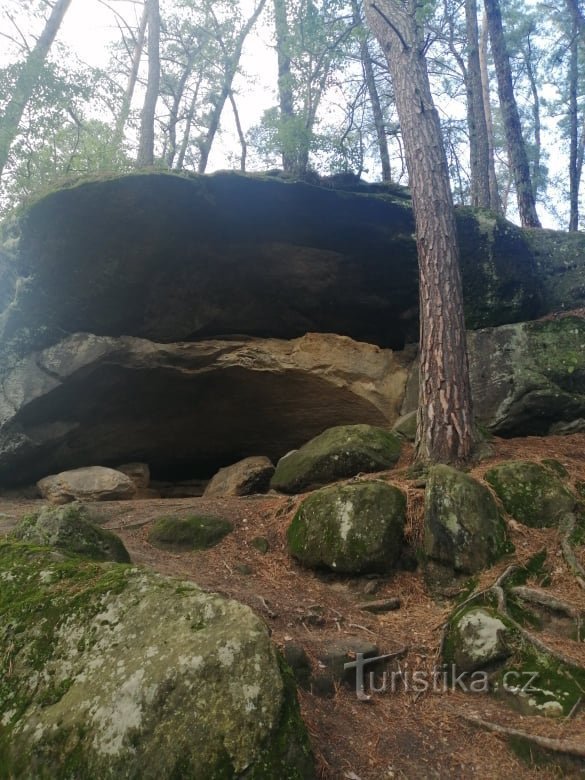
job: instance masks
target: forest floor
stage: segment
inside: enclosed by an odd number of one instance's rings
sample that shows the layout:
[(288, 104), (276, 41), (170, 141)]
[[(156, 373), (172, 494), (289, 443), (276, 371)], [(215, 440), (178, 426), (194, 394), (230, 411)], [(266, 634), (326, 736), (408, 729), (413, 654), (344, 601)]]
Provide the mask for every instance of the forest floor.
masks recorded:
[[(404, 572), (379, 580), (375, 598), (400, 597), (401, 609), (378, 616), (359, 609), (368, 578), (323, 575), (301, 568), (286, 553), (285, 532), (302, 497), (272, 495), (224, 499), (189, 498), (112, 502), (95, 505), (105, 525), (120, 535), (136, 564), (147, 566), (165, 575), (192, 580), (205, 589), (215, 591), (247, 604), (265, 620), (278, 647), (291, 640), (303, 646), (317, 672), (319, 668), (318, 656), (327, 642), (349, 636), (376, 643), (381, 653), (390, 653), (406, 646), (409, 653), (401, 663), (413, 670), (434, 667), (443, 624), (454, 603), (431, 597), (420, 571)], [(465, 718), (472, 717), (585, 747), (585, 702), (569, 719), (524, 716), (486, 694), (457, 691), (419, 694), (411, 690), (374, 694), (368, 702), (359, 701), (354, 690), (339, 685), (333, 698), (322, 698), (299, 688), (300, 706), (311, 737), (321, 779), (373, 780), (443, 778), (508, 779), (583, 776), (585, 766), (563, 769), (529, 766), (510, 749), (507, 738), (478, 728)], [(511, 562), (524, 563), (539, 550), (546, 549), (551, 592), (585, 611), (585, 593), (566, 568), (560, 549), (560, 533), (555, 529), (532, 530), (510, 521), (510, 532), (517, 552), (482, 574), (479, 585), (488, 587)], [(162, 516), (185, 516), (196, 512), (218, 515), (231, 520), (236, 529), (216, 547), (206, 552), (170, 553), (151, 546), (146, 537), (151, 522)], [(571, 480), (585, 480), (585, 433), (572, 436), (494, 440), (494, 454), (471, 472), (480, 476), (490, 465), (502, 460), (556, 458), (569, 470)], [(409, 498), (409, 535), (412, 541), (421, 537), (424, 490), (407, 477), (413, 449), (406, 445), (398, 469), (369, 476), (386, 479), (406, 490)], [(0, 496), (0, 534), (7, 531), (23, 516), (43, 503)], [(542, 632), (539, 637), (585, 666), (585, 645)], [(266, 537), (271, 548), (264, 556), (249, 543), (256, 536)], [(242, 564), (248, 564), (248, 574), (238, 572)], [(577, 551), (585, 565), (585, 547)]]

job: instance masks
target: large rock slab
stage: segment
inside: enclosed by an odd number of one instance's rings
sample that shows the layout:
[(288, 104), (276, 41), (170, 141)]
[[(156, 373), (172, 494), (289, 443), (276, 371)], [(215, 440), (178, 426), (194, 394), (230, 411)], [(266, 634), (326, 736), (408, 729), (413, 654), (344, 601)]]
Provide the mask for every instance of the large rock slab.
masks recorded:
[[(58, 191), (36, 202), (11, 229), (0, 256), (0, 364), (57, 342), (66, 334), (81, 331), (102, 335), (130, 335), (163, 343), (236, 334), (291, 339), (312, 331), (340, 333), (361, 341), (397, 348), (417, 337), (418, 275), (412, 210), (408, 191), (397, 187), (361, 187), (355, 193), (268, 177), (222, 173), (203, 177), (148, 173), (82, 183)], [(482, 327), (533, 318), (544, 312), (543, 286), (526, 233), (504, 220), (460, 208), (457, 215), (468, 328)]]
[[(585, 430), (585, 319), (573, 316), (564, 316), (560, 318), (506, 325), (500, 327), (468, 332), (467, 338), (474, 409), (478, 421), (499, 436), (546, 435), (550, 433), (569, 433)], [(405, 415), (416, 408), (418, 397), (418, 364), (411, 369), (402, 410)]]
[(429, 469), (425, 497), (424, 538), (424, 551), (427, 558), (456, 573), (472, 574), (488, 567), (510, 549), (505, 522), (488, 488), (470, 476), (449, 466), (439, 465)]
[(0, 623), (19, 630), (0, 634), (0, 656), (11, 669), (0, 682), (0, 765), (5, 775), (19, 779), (35, 777), (139, 778), (162, 780), (177, 778), (279, 777), (300, 780), (314, 776), (306, 733), (300, 717), (293, 686), (282, 672), (265, 626), (248, 607), (203, 591), (191, 583), (171, 580), (128, 566), (100, 564), (62, 557), (23, 545), (4, 542), (0, 544)]
[(339, 573), (358, 574), (371, 572), (386, 573), (394, 568), (402, 552), (404, 527), (406, 519), (406, 497), (397, 487), (374, 480), (359, 483), (324, 488), (307, 497), (300, 506), (287, 532), (288, 551), (304, 565), (317, 568), (325, 567)]
[(45, 477), (36, 483), (42, 496), (54, 504), (66, 504), (77, 500), (84, 501), (99, 501), (131, 499), (136, 494), (136, 487), (133, 481), (124, 474), (113, 469), (100, 466), (93, 466), (66, 471)]
[(362, 423), (387, 426), (398, 414), (408, 373), (409, 357), (340, 336), (312, 334), (286, 343), (275, 339), (235, 339), (164, 345), (128, 337), (112, 338), (78, 333), (45, 350), (22, 359), (0, 384), (0, 484), (25, 483), (55, 472), (98, 463), (115, 467), (120, 463), (136, 461), (149, 463), (155, 480), (209, 478), (222, 466), (261, 452), (274, 461), (332, 425)]
[(288, 494), (295, 493), (359, 474), (380, 471), (393, 467), (400, 457), (401, 445), (400, 438), (395, 434), (370, 425), (349, 425), (330, 428), (305, 444), (299, 449), (289, 453), (279, 460), (271, 484), (272, 488)]

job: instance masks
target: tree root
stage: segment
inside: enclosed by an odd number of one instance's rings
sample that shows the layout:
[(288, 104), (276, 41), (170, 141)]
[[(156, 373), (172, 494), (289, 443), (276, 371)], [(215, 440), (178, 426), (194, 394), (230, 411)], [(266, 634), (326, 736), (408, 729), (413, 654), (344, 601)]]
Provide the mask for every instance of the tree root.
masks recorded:
[(541, 590), (522, 586), (518, 586), (510, 589), (510, 593), (524, 601), (537, 605), (556, 612), (562, 613), (575, 620), (579, 620), (583, 614), (575, 607)]
[(509, 737), (513, 737), (520, 738), (538, 747), (557, 753), (581, 759), (585, 758), (585, 745), (582, 743), (578, 744), (573, 742), (531, 734), (527, 732), (494, 723), (475, 716), (462, 713), (458, 713), (459, 717), (473, 724), (489, 731)]
[(575, 529), (576, 521), (575, 515), (571, 512), (567, 512), (562, 515), (559, 521), (559, 526), (562, 533), (561, 546), (562, 552), (566, 563), (569, 569), (576, 579), (581, 588), (585, 589), (585, 568), (581, 565), (571, 544), (570, 539)]

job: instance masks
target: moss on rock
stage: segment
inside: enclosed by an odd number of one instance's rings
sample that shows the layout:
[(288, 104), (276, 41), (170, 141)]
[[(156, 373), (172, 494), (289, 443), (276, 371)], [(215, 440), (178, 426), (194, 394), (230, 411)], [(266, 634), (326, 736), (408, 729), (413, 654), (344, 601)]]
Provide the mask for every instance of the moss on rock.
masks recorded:
[(164, 549), (188, 550), (199, 549), (207, 549), (216, 545), (228, 534), (233, 531), (233, 524), (222, 518), (212, 516), (197, 515), (186, 517), (163, 517), (157, 520), (149, 531), (148, 539), (151, 544)]
[(297, 493), (307, 489), (326, 484), (362, 473), (368, 473), (391, 468), (399, 460), (401, 447), (400, 437), (375, 426), (363, 425), (336, 426), (325, 431), (301, 447), (280, 459), (271, 482), (272, 488), (285, 493)]
[(406, 510), (406, 497), (397, 487), (375, 480), (321, 489), (305, 499), (300, 506), (287, 532), (288, 547), (291, 554), (307, 567), (326, 567), (336, 572), (354, 574), (372, 572), (387, 573), (396, 565), (402, 550)]
[(577, 499), (550, 468), (540, 464), (528, 461), (509, 461), (496, 466), (485, 473), (485, 478), (501, 500), (505, 509), (513, 518), (527, 526), (538, 528), (554, 526), (557, 522), (560, 514), (573, 511)]
[(122, 563), (130, 563), (130, 557), (121, 539), (114, 534), (93, 524), (90, 513), (83, 504), (76, 503), (56, 508), (45, 508), (39, 512), (25, 517), (12, 532), (11, 537), (40, 546), (50, 546), (100, 561), (112, 561)]
[(437, 465), (429, 469), (425, 497), (424, 552), (426, 557), (459, 573), (474, 573), (491, 565), (503, 555), (513, 549), (508, 540), (505, 522), (489, 490), (475, 479), (449, 466)]
[(269, 639), (267, 629), (248, 607), (202, 591), (196, 586), (118, 564), (101, 564), (12, 541), (0, 542), (0, 766), (7, 777), (64, 780), (72, 777), (165, 779), (190, 777), (241, 778), (302, 780), (313, 777), (311, 754), (292, 684)]

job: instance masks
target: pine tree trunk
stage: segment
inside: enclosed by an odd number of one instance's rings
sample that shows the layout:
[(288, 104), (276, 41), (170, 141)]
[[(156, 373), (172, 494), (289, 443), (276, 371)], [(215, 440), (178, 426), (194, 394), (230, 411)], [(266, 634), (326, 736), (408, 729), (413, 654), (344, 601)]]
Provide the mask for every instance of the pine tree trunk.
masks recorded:
[(456, 225), (447, 164), (438, 114), (433, 104), (424, 54), (424, 36), (416, 21), (416, 0), (404, 4), (389, 0), (366, 1), (366, 16), (385, 53), (394, 85), (396, 105), (400, 122), (414, 206), (420, 282), (420, 385), (417, 438), (417, 458), (419, 462), (463, 464), (471, 458), (473, 447), (473, 422)]
[(124, 136), (124, 129), (129, 115), (144, 47), (148, 15), (148, 4), (145, 2), (138, 30), (133, 53), (130, 72), (125, 92), (122, 100), (122, 104), (117, 118), (114, 133), (113, 144), (114, 148), (119, 148), (122, 143)]
[[(368, 44), (367, 36), (360, 39), (360, 54), (365, 81), (371, 105), (382, 170), (382, 182), (392, 182), (389, 150), (385, 124), (378, 91), (376, 84), (372, 59)], [(353, 23), (357, 28), (362, 22), (358, 0), (352, 0)]]
[(10, 148), (18, 132), (19, 126), (26, 106), (31, 97), (39, 78), (43, 64), (69, 7), (72, 0), (56, 0), (42, 33), (30, 53), (19, 74), (11, 97), (0, 120), (0, 179), (8, 160)]
[(569, 77), (569, 124), (570, 144), (569, 167), (569, 190), (570, 208), (569, 231), (573, 232), (578, 230), (579, 222), (579, 187), (578, 164), (578, 79), (579, 50), (576, 34), (578, 26), (573, 22), (573, 34), (570, 46)]
[(148, 73), (147, 86), (144, 103), (141, 115), (141, 123), (137, 167), (147, 167), (154, 165), (154, 147), (155, 133), (154, 129), (156, 105), (159, 97), (160, 77), (160, 19), (159, 0), (147, 0), (148, 4)]
[(488, 37), (487, 18), (484, 13), (480, 38), (479, 54), (482, 92), (482, 97), (487, 130), (488, 156), (488, 171), (490, 198), (490, 206), (492, 210), (498, 213), (502, 213), (502, 207), (495, 167), (495, 148), (493, 124), (490, 95), (490, 84), (488, 66)]
[(522, 132), (519, 114), (514, 94), (510, 63), (505, 41), (499, 0), (484, 0), (492, 52), (498, 84), (498, 91), (504, 126), (509, 159), (514, 179), (520, 220), (523, 227), (542, 227), (537, 214), (531, 181), (528, 159)]
[(472, 205), (477, 207), (492, 208), (489, 181), (489, 152), (487, 124), (484, 109), (479, 48), (479, 36), (477, 16), (477, 0), (466, 0), (465, 5), (467, 41), (467, 87), (470, 122), (469, 132), (470, 138), (470, 154)]
[(278, 91), (281, 129), (283, 140), (282, 158), (283, 170), (288, 173), (294, 172), (296, 167), (296, 157), (287, 147), (287, 123), (291, 123), (294, 119), (294, 108), (288, 23), (287, 16), (286, 0), (273, 0), (277, 59), (278, 67)]

